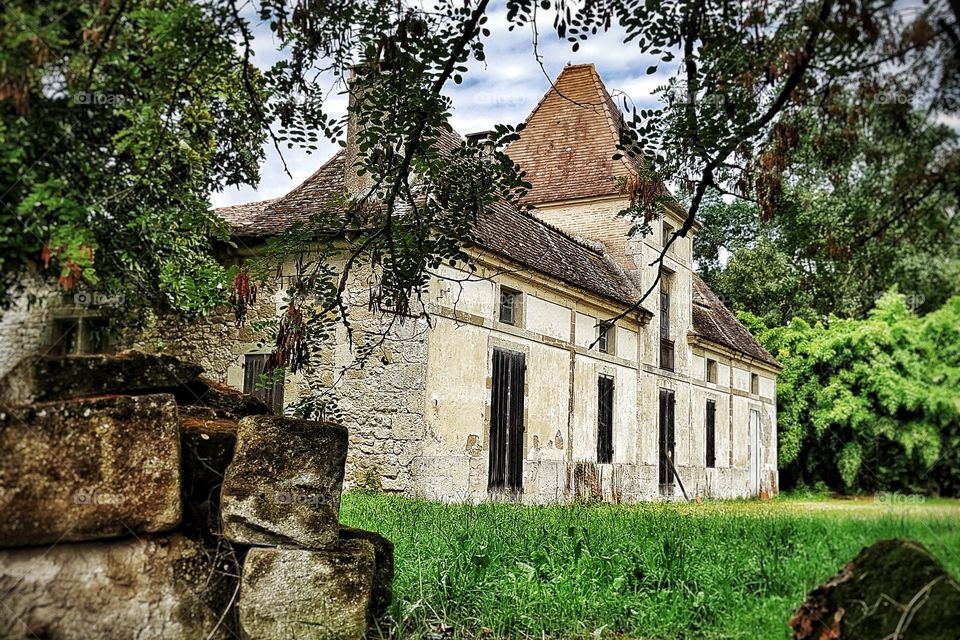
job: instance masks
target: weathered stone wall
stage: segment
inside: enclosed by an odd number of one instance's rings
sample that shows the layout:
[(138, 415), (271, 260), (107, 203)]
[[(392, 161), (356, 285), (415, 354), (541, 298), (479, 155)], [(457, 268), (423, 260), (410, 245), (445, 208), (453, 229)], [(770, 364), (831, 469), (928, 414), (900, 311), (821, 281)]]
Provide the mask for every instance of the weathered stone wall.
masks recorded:
[(0, 589), (4, 594), (0, 617), (0, 638), (66, 640), (83, 637), (117, 639), (243, 638), (269, 640), (293, 637), (330, 640), (363, 638), (378, 622), (392, 600), (392, 545), (376, 533), (339, 527), (339, 508), (347, 446), (347, 430), (336, 424), (273, 416), (265, 404), (199, 376), (202, 370), (169, 357), (131, 352), (115, 356), (78, 356), (26, 359), (0, 381), (0, 550)]
[[(353, 309), (354, 345), (349, 346), (345, 326), (336, 327), (335, 346), (327, 349), (324, 368), (306, 374), (316, 377), (320, 386), (330, 387), (345, 424), (350, 425), (346, 477), (347, 487), (363, 486), (391, 491), (407, 491), (413, 486), (412, 464), (421, 455), (424, 432), (424, 393), (427, 364), (426, 346), (428, 327), (424, 319), (408, 318), (389, 327), (389, 320), (354, 304)], [(361, 365), (360, 353), (372, 343), (377, 345)]]
[[(52, 328), (52, 304), (55, 300), (55, 289), (34, 273), (24, 273), (21, 279), (22, 289), (13, 291), (13, 302), (10, 308), (0, 311), (0, 376), (4, 376), (23, 358), (36, 356), (44, 351), (49, 342)], [(31, 295), (37, 299), (31, 302)]]
[[(327, 397), (337, 406), (350, 432), (345, 481), (347, 487), (363, 486), (390, 491), (408, 491), (414, 485), (410, 474), (424, 438), (423, 405), (426, 363), (427, 320), (420, 318), (405, 318), (402, 322), (391, 315), (369, 311), (368, 269), (357, 269), (347, 286), (346, 304), (350, 314), (352, 345), (345, 325), (337, 326), (333, 337), (312, 354), (310, 368), (287, 376), (284, 387), (284, 404), (288, 413), (297, 402), (311, 395)], [(245, 322), (237, 327), (231, 309), (224, 308), (207, 317), (188, 319), (176, 317), (157, 318), (143, 335), (128, 337), (124, 344), (135, 349), (172, 354), (203, 366), (210, 378), (242, 391), (244, 355), (269, 352), (272, 345), (266, 332), (256, 330), (257, 321), (276, 319), (284, 310), (283, 294), (261, 285), (256, 304), (250, 308)], [(293, 272), (292, 262), (284, 266), (285, 275)], [(367, 348), (369, 356), (361, 356)]]
[(255, 303), (248, 310), (245, 322), (238, 326), (232, 308), (227, 305), (218, 308), (209, 315), (189, 318), (176, 315), (153, 316), (142, 333), (124, 335), (121, 340), (121, 347), (152, 353), (164, 353), (195, 363), (203, 368), (209, 378), (242, 391), (244, 354), (268, 352), (271, 345), (262, 343), (264, 336), (255, 330), (256, 322), (274, 319), (281, 304), (281, 295), (272, 287), (261, 286)]

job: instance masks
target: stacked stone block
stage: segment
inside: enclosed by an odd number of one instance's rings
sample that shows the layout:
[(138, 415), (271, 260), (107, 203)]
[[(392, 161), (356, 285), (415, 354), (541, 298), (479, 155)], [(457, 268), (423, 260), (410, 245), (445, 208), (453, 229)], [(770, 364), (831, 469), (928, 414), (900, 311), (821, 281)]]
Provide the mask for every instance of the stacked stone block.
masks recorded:
[(261, 402), (202, 378), (200, 369), (171, 358), (134, 353), (117, 356), (82, 356), (24, 361), (0, 382), (0, 551), (0, 638), (265, 638), (361, 638), (374, 626), (392, 601), (393, 545), (377, 534), (339, 526), (339, 507), (348, 437), (343, 426), (274, 416)]

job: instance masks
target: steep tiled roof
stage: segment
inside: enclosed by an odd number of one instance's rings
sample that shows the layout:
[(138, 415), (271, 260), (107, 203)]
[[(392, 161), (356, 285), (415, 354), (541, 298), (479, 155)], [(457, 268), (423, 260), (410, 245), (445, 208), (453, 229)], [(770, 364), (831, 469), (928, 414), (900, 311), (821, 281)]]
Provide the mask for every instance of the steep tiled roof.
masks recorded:
[[(611, 258), (533, 216), (501, 201), (491, 208), (486, 216), (482, 216), (474, 228), (475, 240), (479, 247), (575, 286), (621, 303), (631, 304), (639, 297), (628, 277)], [(289, 193), (281, 198), (221, 208), (216, 211), (231, 225), (238, 238), (259, 239), (275, 235), (294, 224), (305, 222), (316, 212), (327, 206), (335, 206), (344, 189), (344, 154), (341, 150), (317, 171)], [(451, 131), (441, 135), (440, 146), (447, 151), (460, 144), (460, 137)]]
[(241, 237), (254, 237), (268, 234), (263, 230), (267, 222), (264, 218), (264, 212), (269, 205), (273, 203), (275, 199), (263, 200), (217, 208), (216, 212), (229, 226), (234, 236)]
[(777, 368), (781, 366), (772, 355), (761, 346), (753, 336), (725, 306), (717, 296), (695, 272), (692, 276), (693, 281), (692, 330), (694, 334), (710, 341), (747, 355)]
[(489, 213), (478, 220), (474, 230), (476, 240), (478, 245), (548, 275), (616, 301), (631, 304), (639, 298), (639, 294), (612, 258), (575, 240), (563, 232), (546, 224), (530, 214), (519, 210), (502, 201), (496, 204)]
[(622, 118), (593, 65), (568, 65), (527, 119), (519, 138), (507, 147), (506, 153), (526, 171), (526, 178), (533, 186), (527, 198), (530, 203), (543, 203), (614, 194), (617, 189), (612, 178), (635, 172), (632, 161), (626, 156), (618, 160), (613, 160), (620, 137)]
[(226, 220), (231, 227), (235, 236), (242, 238), (255, 239), (268, 237), (279, 233), (296, 223), (307, 221), (311, 215), (320, 209), (334, 204), (337, 198), (344, 192), (344, 151), (339, 151), (326, 162), (313, 174), (286, 195), (279, 198), (217, 209), (217, 213)]

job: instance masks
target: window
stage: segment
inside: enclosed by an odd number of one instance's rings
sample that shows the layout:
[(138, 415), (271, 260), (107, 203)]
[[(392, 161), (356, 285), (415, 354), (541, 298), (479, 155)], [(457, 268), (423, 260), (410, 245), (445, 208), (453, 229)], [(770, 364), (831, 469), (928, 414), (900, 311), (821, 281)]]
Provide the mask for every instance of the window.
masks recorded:
[(660, 337), (670, 339), (670, 296), (668, 291), (662, 288), (661, 287), (660, 296)]
[(614, 350), (615, 325), (604, 323), (600, 323), (598, 330), (598, 348), (601, 353), (613, 354)]
[(499, 318), (500, 322), (513, 325), (517, 325), (519, 319), (520, 293), (516, 291), (501, 286), (500, 293)]
[(706, 361), (706, 381), (712, 383), (717, 383), (717, 363), (715, 360), (707, 358)]
[(273, 384), (265, 388), (258, 383), (261, 374), (267, 373), (266, 367), (270, 354), (249, 354), (245, 356), (243, 386), (243, 392), (263, 400), (275, 413), (282, 413), (283, 403), (284, 382), (282, 378), (275, 380)]
[(759, 378), (758, 374), (752, 373), (751, 376), (751, 393), (759, 396)]
[(662, 369), (674, 371), (674, 343), (670, 338), (670, 294), (665, 288), (661, 288), (660, 295), (660, 366)]
[(67, 317), (55, 319), (53, 325), (53, 332), (48, 353), (52, 355), (60, 355), (102, 353), (111, 353), (112, 349), (108, 322), (106, 318), (86, 316), (84, 317)]
[(705, 442), (706, 452), (706, 467), (711, 468), (716, 467), (716, 404), (714, 400), (706, 400), (706, 407), (705, 425), (706, 433)]
[(666, 247), (675, 231), (674, 227), (665, 221), (664, 221), (662, 225), (662, 246)]
[(598, 376), (598, 425), (597, 448), (597, 463), (611, 463), (613, 458), (613, 412), (614, 380), (611, 376), (602, 375)]

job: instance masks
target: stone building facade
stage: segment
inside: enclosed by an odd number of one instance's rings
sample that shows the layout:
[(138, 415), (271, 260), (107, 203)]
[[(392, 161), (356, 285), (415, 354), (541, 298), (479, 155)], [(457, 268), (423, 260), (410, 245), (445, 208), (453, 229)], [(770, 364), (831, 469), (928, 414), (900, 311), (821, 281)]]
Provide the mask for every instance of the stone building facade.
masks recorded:
[[(679, 208), (666, 208), (646, 237), (629, 237), (630, 223), (618, 216), (629, 200), (618, 192), (614, 179), (637, 171), (628, 158), (614, 160), (622, 119), (592, 65), (567, 66), (527, 119), (527, 127), (506, 152), (528, 173), (532, 214), (498, 204), (475, 227), (476, 244), (468, 248), (478, 269), (472, 273), (448, 267), (433, 280), (424, 299), (431, 320), (415, 319), (393, 327), (384, 343), (363, 368), (352, 367), (356, 359), (342, 327), (308, 372), (289, 376), (274, 392), (276, 407), (293, 404), (315, 384), (332, 388), (350, 433), (346, 484), (376, 485), (385, 490), (449, 501), (473, 501), (501, 495), (528, 502), (585, 500), (631, 501), (683, 495), (725, 498), (777, 493), (776, 378), (781, 368), (693, 272), (691, 236), (677, 238), (664, 257), (658, 285), (641, 306), (634, 305), (658, 275), (651, 265), (686, 214)], [(136, 346), (164, 350), (199, 362), (213, 379), (249, 391), (251, 377), (266, 351), (247, 324), (239, 328), (227, 314), (199, 324), (163, 321)], [(339, 152), (286, 197), (219, 209), (243, 246), (255, 253), (264, 240), (345, 192), (345, 153)], [(380, 332), (386, 317), (368, 310), (363, 274), (348, 288), (357, 341)], [(283, 309), (279, 294), (261, 295), (253, 317), (270, 317)], [(601, 326), (627, 312), (601, 336)]]

